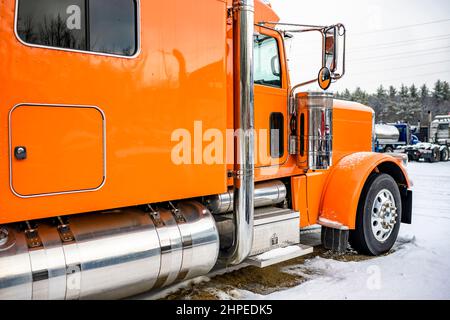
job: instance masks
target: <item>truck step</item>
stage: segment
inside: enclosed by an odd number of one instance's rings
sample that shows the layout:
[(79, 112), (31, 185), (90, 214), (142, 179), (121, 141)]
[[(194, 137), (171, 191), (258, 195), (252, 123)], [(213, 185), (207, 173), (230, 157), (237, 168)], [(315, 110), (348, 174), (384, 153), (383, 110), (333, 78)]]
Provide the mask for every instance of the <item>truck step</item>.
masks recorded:
[(255, 267), (263, 268), (283, 262), (287, 261), (309, 254), (313, 252), (313, 247), (301, 244), (297, 245), (288, 247), (275, 249), (260, 255), (251, 257), (244, 262)]
[[(299, 257), (313, 252), (313, 247), (300, 242), (300, 213), (291, 209), (281, 208), (270, 206), (255, 209), (254, 216), (254, 232), (252, 249), (249, 257), (244, 263), (262, 268)], [(216, 221), (221, 237), (221, 244), (228, 244), (232, 242), (234, 225), (233, 226), (232, 213), (227, 215), (215, 216)]]

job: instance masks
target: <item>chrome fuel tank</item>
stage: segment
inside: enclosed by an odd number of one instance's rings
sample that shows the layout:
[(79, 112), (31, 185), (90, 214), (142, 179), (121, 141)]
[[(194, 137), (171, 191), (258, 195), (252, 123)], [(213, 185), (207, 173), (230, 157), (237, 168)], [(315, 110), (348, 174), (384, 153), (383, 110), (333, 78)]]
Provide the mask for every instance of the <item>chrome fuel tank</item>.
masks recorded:
[(129, 208), (120, 210), (71, 216), (66, 220), (38, 222), (30, 228), (23, 229), (18, 225), (4, 226), (2, 232), (7, 234), (0, 243), (0, 299), (115, 299), (127, 297), (147, 291), (159, 286), (164, 286), (209, 272), (216, 263), (219, 250), (219, 238), (215, 222), (207, 208), (196, 202), (181, 202), (174, 210), (158, 209), (151, 213), (135, 208)]

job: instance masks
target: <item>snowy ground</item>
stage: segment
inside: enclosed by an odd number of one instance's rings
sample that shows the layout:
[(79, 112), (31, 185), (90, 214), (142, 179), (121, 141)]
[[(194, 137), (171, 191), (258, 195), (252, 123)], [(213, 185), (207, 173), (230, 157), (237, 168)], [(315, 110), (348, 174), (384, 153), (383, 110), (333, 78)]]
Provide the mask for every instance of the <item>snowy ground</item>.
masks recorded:
[(310, 280), (299, 286), (264, 296), (254, 294), (250, 292), (242, 292), (242, 298), (263, 299), (450, 299), (450, 162), (430, 164), (426, 163), (410, 163), (408, 169), (414, 185), (413, 225), (402, 225), (398, 242), (395, 248), (395, 252), (386, 256), (359, 262), (342, 262), (318, 257), (307, 261), (302, 265), (290, 267), (285, 271), (298, 273)]
[(413, 225), (402, 225), (398, 241), (392, 253), (385, 256), (370, 259), (366, 257), (354, 256), (339, 258), (319, 250), (315, 255), (282, 265), (259, 275), (257, 270), (246, 268), (227, 275), (209, 279), (204, 277), (190, 284), (185, 284), (184, 289), (168, 298), (177, 299), (200, 299), (209, 298), (232, 299), (402, 299), (450, 299), (450, 162), (430, 164), (426, 163), (410, 163), (408, 169), (414, 182), (413, 217)]

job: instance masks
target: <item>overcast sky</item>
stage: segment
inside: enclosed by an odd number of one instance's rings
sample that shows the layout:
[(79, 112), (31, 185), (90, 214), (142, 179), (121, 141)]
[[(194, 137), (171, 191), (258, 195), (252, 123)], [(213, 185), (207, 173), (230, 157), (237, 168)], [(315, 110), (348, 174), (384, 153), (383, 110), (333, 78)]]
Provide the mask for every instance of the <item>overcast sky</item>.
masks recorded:
[(318, 1), (296, 0), (271, 0), (272, 6), (284, 22), (327, 25), (339, 22), (345, 24), (347, 31), (347, 72), (344, 78), (332, 86), (331, 90), (340, 91), (344, 88), (354, 89), (358, 86), (372, 93), (382, 83), (386, 88), (390, 85), (399, 86), (403, 83), (409, 86), (413, 83), (419, 86), (424, 83), (432, 87), (435, 81), (439, 78), (450, 82), (450, 0), (322, 0)]

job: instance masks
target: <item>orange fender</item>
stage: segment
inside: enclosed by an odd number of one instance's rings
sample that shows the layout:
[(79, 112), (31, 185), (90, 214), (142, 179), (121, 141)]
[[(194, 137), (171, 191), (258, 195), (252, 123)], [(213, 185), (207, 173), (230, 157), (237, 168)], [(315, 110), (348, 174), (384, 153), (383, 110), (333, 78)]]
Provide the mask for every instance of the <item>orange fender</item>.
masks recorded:
[(325, 191), (322, 197), (322, 203), (318, 223), (325, 226), (338, 229), (355, 229), (355, 225), (358, 203), (364, 186), (368, 178), (372, 172), (379, 172), (391, 174), (398, 183), (408, 188), (411, 186), (406, 170), (400, 159), (395, 158), (386, 154), (373, 153), (369, 152), (362, 152), (349, 155), (341, 159), (337, 165), (333, 167), (325, 187)]

